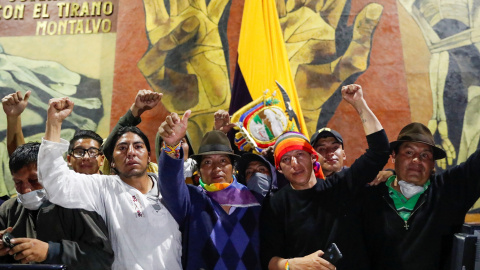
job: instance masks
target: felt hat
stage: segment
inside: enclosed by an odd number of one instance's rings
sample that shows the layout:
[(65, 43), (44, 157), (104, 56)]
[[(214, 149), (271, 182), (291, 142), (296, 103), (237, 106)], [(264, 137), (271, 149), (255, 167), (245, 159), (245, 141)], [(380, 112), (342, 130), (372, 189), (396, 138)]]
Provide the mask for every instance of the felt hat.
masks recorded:
[(433, 156), (435, 160), (442, 159), (446, 157), (446, 152), (442, 149), (436, 146), (433, 136), (429, 129), (424, 125), (420, 123), (413, 122), (405, 126), (400, 132), (397, 138), (397, 140), (390, 143), (390, 148), (392, 151), (398, 147), (405, 142), (417, 142), (426, 144), (432, 147), (433, 151)]
[(221, 131), (217, 130), (212, 130), (214, 131), (207, 132), (204, 136), (201, 142), (198, 150), (195, 155), (192, 155), (192, 158), (196, 160), (200, 165), (201, 158), (205, 155), (209, 155), (222, 154), (229, 155), (233, 162), (235, 160), (241, 156), (235, 154), (232, 148), (229, 140), (226, 134)]

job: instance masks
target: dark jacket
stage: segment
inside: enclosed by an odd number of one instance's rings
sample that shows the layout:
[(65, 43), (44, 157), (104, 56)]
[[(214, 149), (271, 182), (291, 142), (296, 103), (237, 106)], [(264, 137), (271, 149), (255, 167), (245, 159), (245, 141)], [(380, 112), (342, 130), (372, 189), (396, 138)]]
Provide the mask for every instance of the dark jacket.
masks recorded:
[[(325, 251), (331, 243), (335, 242), (345, 257), (337, 263), (338, 269), (368, 269), (361, 234), (355, 232), (362, 232), (358, 229), (349, 227), (353, 218), (353, 213), (348, 211), (353, 197), (364, 188), (365, 184), (371, 181), (383, 167), (388, 160), (389, 154), (389, 144), (384, 130), (366, 136), (369, 147), (366, 153), (354, 162), (351, 167), (335, 174), (325, 180), (317, 178), (317, 183), (314, 187), (304, 190), (293, 190), (290, 184), (284, 187), (265, 201), (262, 207), (260, 230), (262, 267), (266, 270), (270, 259), (276, 256), (283, 258), (303, 257), (319, 250)], [(358, 216), (357, 224), (361, 221)], [(345, 217), (348, 212), (349, 216)]]
[[(70, 209), (64, 208), (46, 201), (39, 210), (34, 211), (26, 209), (15, 198), (11, 198), (0, 206), (0, 228), (5, 229), (9, 227), (13, 227), (12, 235), (15, 237), (24, 237), (33, 238), (49, 243), (47, 259), (41, 263), (50, 264), (64, 264), (68, 266), (68, 269), (110, 269), (114, 259), (114, 254), (109, 240), (107, 228), (102, 218), (96, 213), (78, 209)], [(0, 258), (0, 263), (17, 263), (10, 254)]]
[(364, 199), (363, 220), (364, 233), (367, 244), (367, 249), (372, 265), (372, 269), (396, 269), (413, 270), (418, 269), (427, 270), (450, 269), (453, 238), (454, 234), (460, 232), (466, 213), (480, 196), (480, 153), (478, 149), (466, 162), (445, 171), (430, 178), (431, 183), (427, 190), (420, 197), (410, 218), (405, 222), (397, 213), (393, 202), (388, 193), (388, 187), (384, 184), (369, 188)]

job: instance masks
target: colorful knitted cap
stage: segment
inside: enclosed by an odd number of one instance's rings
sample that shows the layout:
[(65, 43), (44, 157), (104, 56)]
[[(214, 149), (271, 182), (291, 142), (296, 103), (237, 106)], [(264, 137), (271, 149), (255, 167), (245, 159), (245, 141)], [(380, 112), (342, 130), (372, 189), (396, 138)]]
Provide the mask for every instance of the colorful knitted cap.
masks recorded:
[(310, 144), (308, 139), (302, 134), (297, 132), (286, 132), (279, 137), (276, 142), (274, 148), (274, 152), (275, 166), (278, 170), (280, 167), (280, 161), (283, 155), (290, 151), (295, 150), (303, 150), (315, 156), (315, 160), (314, 169), (316, 177), (324, 179), (323, 173), (320, 166), (318, 162), (318, 154)]

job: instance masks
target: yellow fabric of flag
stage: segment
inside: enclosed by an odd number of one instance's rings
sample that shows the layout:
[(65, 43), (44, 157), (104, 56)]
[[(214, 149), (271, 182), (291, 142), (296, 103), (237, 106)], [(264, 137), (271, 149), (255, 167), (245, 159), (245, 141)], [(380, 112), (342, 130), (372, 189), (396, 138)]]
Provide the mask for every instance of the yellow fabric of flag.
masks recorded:
[(309, 137), (298, 98), (289, 62), (274, 0), (245, 0), (238, 50), (238, 64), (250, 93), (253, 101), (262, 96), (265, 90), (276, 91), (277, 95), (276, 97), (283, 100), (281, 93), (276, 84), (275, 80), (279, 82), (285, 89), (289, 96), (291, 103), (293, 109), (297, 115), (302, 132), (305, 136)]

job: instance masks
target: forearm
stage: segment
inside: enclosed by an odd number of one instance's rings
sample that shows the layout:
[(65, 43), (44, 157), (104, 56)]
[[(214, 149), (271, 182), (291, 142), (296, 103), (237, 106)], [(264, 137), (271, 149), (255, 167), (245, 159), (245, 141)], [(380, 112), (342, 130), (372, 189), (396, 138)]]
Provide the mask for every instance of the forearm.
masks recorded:
[(21, 118), (20, 116), (7, 116), (7, 148), (9, 156), (10, 156), (17, 147), (24, 144), (25, 142), (23, 133), (22, 129)]
[(138, 125), (141, 121), (141, 117), (135, 117), (131, 110), (128, 110), (125, 115), (120, 118), (117, 123), (112, 130), (107, 138), (104, 142), (103, 147), (104, 149), (108, 147), (111, 143), (111, 141), (115, 133), (121, 128), (127, 126), (134, 126)]
[(141, 109), (140, 109), (134, 105), (136, 104), (134, 103), (133, 103), (130, 108), (130, 112), (132, 113), (133, 117), (139, 118), (141, 115), (145, 110)]
[[(67, 164), (63, 157), (68, 148), (68, 142), (64, 140), (59, 143), (43, 140), (39, 150), (37, 165), (38, 175), (39, 182), (43, 185), (49, 195), (49, 199), (52, 203), (57, 204), (66, 208), (80, 208), (92, 211), (97, 211), (96, 205), (98, 205), (101, 182), (101, 175), (87, 175), (76, 173), (68, 168)], [(83, 192), (78, 192), (80, 190)]]
[(389, 158), (390, 152), (388, 139), (384, 130), (382, 130), (371, 134), (366, 137), (367, 141), (369, 147), (365, 153), (357, 159), (355, 161), (350, 168), (346, 170), (345, 179), (341, 178), (337, 178), (337, 181), (344, 184), (353, 191), (357, 191), (375, 178), (379, 171), (383, 169)]
[(382, 130), (383, 128), (381, 124), (375, 115), (371, 110), (364, 99), (363, 99), (357, 103), (354, 107), (359, 115), (361, 119), (364, 129), (366, 135), (369, 135), (378, 131)]
[(187, 215), (190, 202), (190, 198), (187, 187), (184, 180), (183, 167), (183, 152), (182, 150), (179, 158), (170, 157), (164, 150), (161, 150), (158, 167), (159, 171), (159, 177), (158, 181), (159, 191), (166, 204), (167, 208), (171, 213), (179, 225), (181, 225)]
[(285, 268), (286, 262), (287, 264), (287, 259), (286, 259), (279, 257), (273, 257), (270, 261), (268, 267), (269, 270), (284, 270)]
[(44, 139), (53, 142), (57, 142), (57, 143), (61, 141), (61, 130), (62, 122), (55, 121), (53, 120), (47, 119), (46, 126), (45, 134)]

